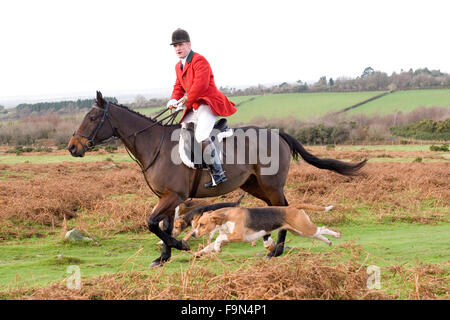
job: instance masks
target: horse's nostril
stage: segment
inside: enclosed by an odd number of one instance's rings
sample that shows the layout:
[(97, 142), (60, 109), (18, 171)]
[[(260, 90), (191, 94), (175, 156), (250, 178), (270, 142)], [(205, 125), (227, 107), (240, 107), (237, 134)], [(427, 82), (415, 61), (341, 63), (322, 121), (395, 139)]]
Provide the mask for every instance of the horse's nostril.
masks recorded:
[(71, 144), (73, 145), (69, 145), (68, 149), (70, 152), (74, 152), (76, 148), (75, 145)]

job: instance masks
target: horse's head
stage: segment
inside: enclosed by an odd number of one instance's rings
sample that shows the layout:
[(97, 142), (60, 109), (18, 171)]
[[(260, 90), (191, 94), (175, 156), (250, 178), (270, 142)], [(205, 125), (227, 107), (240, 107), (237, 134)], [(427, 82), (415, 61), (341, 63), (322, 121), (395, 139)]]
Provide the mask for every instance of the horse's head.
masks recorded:
[(92, 148), (95, 144), (103, 142), (114, 135), (114, 130), (110, 121), (109, 114), (110, 103), (103, 99), (101, 92), (97, 91), (97, 98), (91, 109), (89, 111), (85, 116), (80, 126), (73, 134), (68, 144), (68, 149), (72, 156), (79, 157), (84, 156), (85, 152)]

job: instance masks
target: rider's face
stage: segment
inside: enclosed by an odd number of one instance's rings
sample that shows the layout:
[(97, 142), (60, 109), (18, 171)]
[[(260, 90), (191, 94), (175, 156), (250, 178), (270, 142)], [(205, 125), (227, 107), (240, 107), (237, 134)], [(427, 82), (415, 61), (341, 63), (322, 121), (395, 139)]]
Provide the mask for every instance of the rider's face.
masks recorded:
[(189, 42), (184, 42), (182, 43), (175, 44), (173, 45), (176, 55), (179, 57), (177, 58), (184, 59), (188, 55), (191, 49), (191, 43)]

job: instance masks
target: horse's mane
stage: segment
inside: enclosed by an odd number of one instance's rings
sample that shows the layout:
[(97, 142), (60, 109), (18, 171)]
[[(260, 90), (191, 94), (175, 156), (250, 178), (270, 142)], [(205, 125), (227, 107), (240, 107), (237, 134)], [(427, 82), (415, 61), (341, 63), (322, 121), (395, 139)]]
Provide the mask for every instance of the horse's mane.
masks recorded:
[[(120, 107), (142, 118), (148, 121), (153, 123), (156, 121), (155, 119), (138, 112), (125, 105), (120, 104), (111, 102), (109, 102), (115, 106)], [(165, 124), (159, 124), (166, 127), (180, 126), (178, 125), (180, 124), (171, 124), (173, 125)]]

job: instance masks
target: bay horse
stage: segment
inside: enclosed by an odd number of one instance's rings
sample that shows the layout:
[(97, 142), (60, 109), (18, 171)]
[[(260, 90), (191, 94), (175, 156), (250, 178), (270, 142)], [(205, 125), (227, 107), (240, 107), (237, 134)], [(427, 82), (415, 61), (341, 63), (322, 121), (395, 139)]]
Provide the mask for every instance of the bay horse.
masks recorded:
[[(229, 180), (212, 188), (205, 188), (204, 184), (210, 180), (210, 174), (204, 170), (197, 174), (195, 170), (181, 164), (175, 164), (171, 158), (171, 153), (179, 141), (172, 141), (168, 138), (175, 130), (180, 129), (180, 124), (164, 125), (153, 119), (132, 110), (127, 107), (106, 101), (98, 90), (96, 101), (85, 116), (80, 126), (72, 135), (67, 148), (73, 157), (81, 157), (95, 145), (113, 137), (119, 138), (141, 167), (146, 182), (159, 199), (147, 221), (149, 230), (164, 242), (160, 257), (154, 260), (150, 266), (160, 266), (171, 258), (171, 249), (190, 250), (189, 245), (183, 240), (177, 240), (172, 235), (175, 208), (189, 197), (202, 198), (222, 195), (240, 188), (271, 206), (288, 206), (283, 190), (287, 178), (291, 157), (297, 160), (299, 155), (308, 163), (316, 167), (333, 171), (346, 176), (356, 175), (365, 164), (367, 160), (352, 164), (332, 159), (320, 159), (306, 151), (302, 145), (290, 135), (274, 130), (269, 130), (267, 149), (268, 153), (278, 152), (278, 171), (272, 174), (261, 174), (267, 166), (258, 158), (256, 163), (239, 163), (236, 158), (232, 163), (224, 162), (223, 167)], [(275, 248), (267, 255), (268, 259), (283, 254), (286, 230), (280, 230)], [(251, 143), (247, 138), (244, 145), (234, 145), (234, 150), (224, 150), (224, 157), (231, 151), (238, 152), (243, 148), (249, 153), (251, 149), (260, 148), (257, 143)], [(260, 127), (241, 127), (244, 132), (252, 130), (263, 131)], [(271, 141), (277, 141), (276, 147), (272, 147)], [(159, 222), (165, 220), (161, 229)]]

